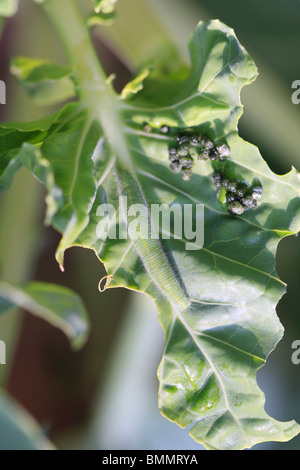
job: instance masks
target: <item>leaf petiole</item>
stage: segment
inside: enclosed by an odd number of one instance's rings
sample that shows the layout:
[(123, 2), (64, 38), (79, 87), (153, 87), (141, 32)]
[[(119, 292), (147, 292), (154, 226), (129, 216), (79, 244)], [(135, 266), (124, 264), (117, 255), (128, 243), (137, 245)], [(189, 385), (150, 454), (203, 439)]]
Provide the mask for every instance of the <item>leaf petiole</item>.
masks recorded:
[(82, 105), (89, 111), (91, 118), (99, 121), (113, 154), (119, 158), (119, 162), (122, 167), (134, 173), (133, 167), (126, 139), (122, 128), (120, 116), (117, 107), (117, 96), (114, 91), (111, 84), (108, 80), (98, 58), (90, 38), (89, 32), (73, 0), (46, 0), (42, 6), (54, 25), (65, 48), (73, 74), (77, 89)]

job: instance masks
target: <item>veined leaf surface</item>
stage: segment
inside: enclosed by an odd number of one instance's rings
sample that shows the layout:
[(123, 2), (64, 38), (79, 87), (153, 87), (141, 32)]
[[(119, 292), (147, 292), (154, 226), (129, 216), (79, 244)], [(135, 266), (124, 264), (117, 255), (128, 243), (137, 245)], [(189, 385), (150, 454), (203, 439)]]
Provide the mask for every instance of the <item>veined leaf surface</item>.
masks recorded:
[[(75, 244), (91, 248), (104, 263), (109, 277), (106, 287), (123, 287), (146, 293), (155, 300), (159, 313), (159, 319), (165, 332), (165, 349), (159, 369), (159, 406), (164, 415), (182, 427), (191, 426), (190, 436), (210, 449), (244, 449), (264, 441), (289, 440), (299, 432), (299, 427), (294, 421), (282, 423), (268, 416), (264, 409), (264, 396), (256, 382), (256, 373), (283, 335), (283, 329), (276, 315), (276, 305), (286, 289), (275, 270), (276, 247), (282, 237), (298, 233), (300, 226), (299, 175), (295, 169), (280, 177), (271, 171), (254, 146), (246, 142), (238, 135), (237, 124), (242, 112), (240, 88), (256, 79), (257, 71), (251, 58), (239, 43), (233, 31), (218, 21), (199, 24), (190, 42), (191, 70), (183, 79), (184, 69), (167, 75), (165, 70), (155, 70), (126, 88), (131, 91), (116, 99), (116, 108), (122, 118), (120, 122), (128, 144), (136, 186), (132, 200), (144, 201), (148, 209), (154, 204), (204, 204), (205, 235), (204, 246), (196, 250), (187, 250), (183, 239), (163, 239), (147, 243), (142, 250), (133, 238), (115, 239), (106, 238), (99, 228), (98, 205), (111, 204), (122, 217), (121, 222), (129, 223), (118, 204), (125, 188), (120, 183), (119, 156), (113, 153), (94, 115), (90, 116), (83, 104), (68, 105), (54, 119), (47, 130), (38, 154), (28, 153), (17, 160), (29, 168), (48, 188), (51, 196), (49, 221), (64, 235), (56, 256), (62, 265), (64, 250)], [(241, 217), (233, 217), (220, 206), (212, 179), (213, 167), (208, 161), (196, 161), (191, 181), (183, 181), (180, 174), (171, 172), (168, 151), (177, 133), (191, 127), (206, 134), (216, 142), (227, 142), (232, 154), (224, 163), (224, 172), (230, 177), (250, 182), (258, 179), (263, 188), (263, 197), (257, 208), (246, 212)], [(160, 132), (161, 126), (169, 126), (172, 132), (166, 135)], [(110, 230), (114, 232), (118, 219), (110, 218)], [(41, 171), (44, 161), (48, 162), (47, 171)], [(168, 269), (160, 270), (163, 262)], [(174, 295), (183, 302), (174, 300)]]

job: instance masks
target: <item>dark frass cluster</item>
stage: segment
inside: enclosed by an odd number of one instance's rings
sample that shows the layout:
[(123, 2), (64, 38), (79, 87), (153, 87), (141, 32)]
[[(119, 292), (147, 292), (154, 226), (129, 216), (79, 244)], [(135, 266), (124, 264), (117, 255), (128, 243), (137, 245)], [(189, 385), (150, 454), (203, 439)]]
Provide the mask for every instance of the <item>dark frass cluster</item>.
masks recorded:
[(192, 170), (195, 158), (206, 160), (217, 161), (215, 160), (224, 161), (230, 154), (230, 148), (224, 143), (220, 143), (216, 145), (206, 134), (183, 133), (176, 136), (174, 145), (169, 148), (169, 158), (171, 162), (170, 167), (172, 171), (177, 172), (181, 171), (184, 180), (189, 181), (192, 175)]
[[(223, 167), (222, 163), (230, 156), (231, 152), (227, 144), (223, 142), (216, 144), (205, 134), (200, 134), (196, 133), (191, 130), (176, 135), (174, 143), (169, 149), (170, 169), (175, 172), (181, 172), (183, 180), (190, 181), (195, 158), (202, 160), (209, 160), (219, 167)], [(247, 182), (230, 179), (225, 177), (223, 173), (219, 170), (214, 172), (213, 180), (219, 191), (219, 198), (221, 203), (228, 211), (232, 215), (241, 215), (247, 210), (257, 208), (257, 202), (262, 196), (262, 188), (259, 183), (251, 186)], [(165, 134), (169, 134), (170, 130), (168, 126), (162, 126), (160, 131)]]
[(233, 215), (239, 215), (243, 214), (247, 210), (256, 208), (257, 202), (262, 196), (262, 187), (258, 184), (250, 186), (247, 182), (237, 181), (224, 177), (221, 172), (215, 172), (213, 176), (213, 180), (216, 186), (223, 192), (225, 197), (225, 201), (224, 201), (228, 211)]

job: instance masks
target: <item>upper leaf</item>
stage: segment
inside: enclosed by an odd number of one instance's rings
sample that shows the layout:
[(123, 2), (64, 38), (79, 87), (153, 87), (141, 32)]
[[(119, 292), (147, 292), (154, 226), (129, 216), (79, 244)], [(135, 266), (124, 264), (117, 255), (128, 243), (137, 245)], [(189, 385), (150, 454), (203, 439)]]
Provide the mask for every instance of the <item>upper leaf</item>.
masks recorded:
[[(210, 449), (243, 449), (263, 441), (291, 439), (300, 429), (294, 422), (281, 423), (268, 416), (264, 409), (264, 396), (256, 382), (256, 373), (282, 336), (283, 330), (276, 315), (276, 306), (285, 289), (275, 270), (276, 247), (282, 237), (297, 233), (300, 229), (300, 180), (295, 169), (283, 177), (274, 174), (260, 155), (258, 149), (240, 138), (236, 127), (242, 112), (240, 97), (241, 88), (255, 79), (257, 71), (253, 61), (238, 41), (233, 31), (218, 21), (199, 24), (190, 42), (191, 68), (188, 75), (185, 69), (169, 64), (138, 77), (114, 104), (122, 119), (120, 124), (127, 140), (134, 173), (123, 172), (120, 166), (121, 157), (113, 152), (94, 115), (90, 116), (83, 104), (66, 106), (49, 124), (41, 144), (41, 133), (37, 134), (39, 152), (32, 152), (32, 147), (25, 147), (26, 154), (16, 155), (20, 150), (7, 144), (1, 158), (10, 163), (13, 159), (29, 168), (46, 186), (50, 193), (48, 220), (64, 235), (56, 254), (61, 265), (65, 249), (74, 244), (92, 248), (105, 264), (108, 275), (108, 287), (121, 286), (146, 293), (154, 299), (158, 307), (160, 321), (165, 332), (165, 351), (159, 368), (160, 388), (160, 407), (163, 414), (183, 427), (193, 425), (190, 435)], [(160, 233), (160, 239), (145, 240), (134, 236), (133, 226), (142, 231), (151, 218), (151, 204), (163, 204), (204, 205), (205, 236), (203, 248), (201, 242), (191, 250), (186, 249), (187, 237), (175, 237), (172, 231)], [(207, 134), (215, 143), (226, 142), (232, 154), (223, 163), (195, 160), (191, 181), (184, 181), (179, 173), (170, 170), (169, 149), (175, 144), (177, 135), (186, 129)], [(212, 175), (219, 168), (228, 178), (251, 183), (258, 180), (263, 189), (263, 196), (256, 209), (251, 209), (239, 217), (232, 216), (219, 203)], [(141, 219), (136, 210), (128, 214), (124, 205), (124, 196), (132, 203), (144, 204), (147, 213)], [(113, 234), (126, 225), (130, 227), (129, 238), (110, 238), (107, 233)], [(117, 212), (101, 218), (98, 206), (109, 203)], [(171, 128), (167, 134), (161, 130), (163, 125)], [(26, 139), (26, 135), (19, 131), (16, 136)]]
[[(0, 193), (5, 191), (10, 187), (13, 177), (17, 171), (21, 168), (22, 164), (20, 160), (24, 154), (32, 153), (32, 159), (38, 151), (38, 148), (48, 134), (56, 118), (56, 114), (36, 122), (24, 123), (20, 122), (1, 124), (0, 133)], [(44, 162), (45, 164), (49, 166), (49, 162)]]
[(49, 61), (29, 58), (25, 57), (17, 57), (12, 60), (10, 69), (12, 74), (18, 79), (29, 95), (38, 105), (51, 105), (71, 98), (75, 96), (74, 84), (71, 79), (71, 71), (69, 68), (59, 65), (54, 64)]
[(149, 67), (143, 67), (132, 81), (127, 84), (123, 89), (121, 95), (123, 99), (126, 99), (142, 90), (144, 85), (143, 84), (145, 79), (149, 76), (150, 72), (150, 71)]
[(94, 8), (94, 12), (87, 17), (87, 23), (88, 27), (92, 28), (95, 26), (102, 25), (109, 26), (113, 23), (116, 16), (115, 10), (115, 6), (118, 0), (93, 0)]

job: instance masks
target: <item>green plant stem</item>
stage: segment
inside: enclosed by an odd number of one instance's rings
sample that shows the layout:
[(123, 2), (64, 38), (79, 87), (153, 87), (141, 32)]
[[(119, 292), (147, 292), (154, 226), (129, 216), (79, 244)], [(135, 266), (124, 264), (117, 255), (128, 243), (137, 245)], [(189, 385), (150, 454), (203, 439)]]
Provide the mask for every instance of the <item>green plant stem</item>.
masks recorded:
[(42, 4), (47, 14), (52, 21), (63, 43), (71, 66), (73, 70), (75, 81), (83, 104), (89, 111), (90, 115), (90, 119), (97, 119), (101, 126), (114, 155), (118, 157), (121, 166), (133, 172), (131, 160), (126, 140), (123, 133), (119, 113), (117, 107), (117, 97), (111, 85), (108, 81), (91, 42), (90, 36), (83, 19), (73, 0), (47, 0)]

